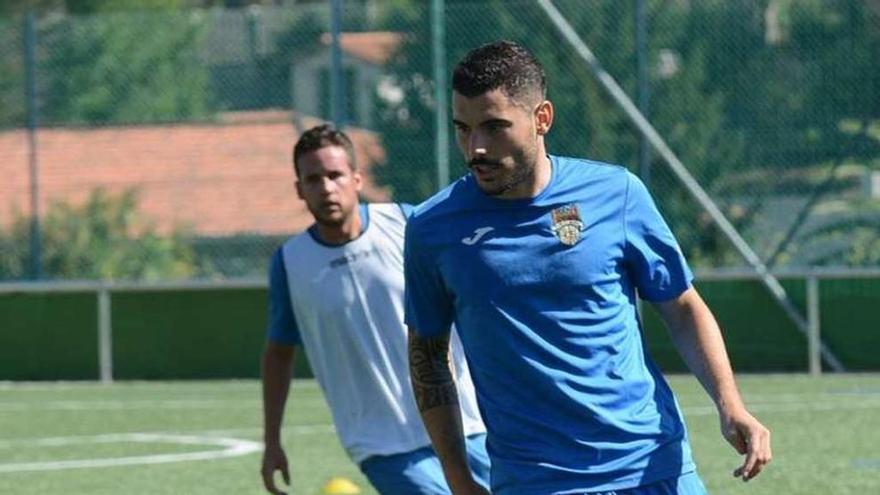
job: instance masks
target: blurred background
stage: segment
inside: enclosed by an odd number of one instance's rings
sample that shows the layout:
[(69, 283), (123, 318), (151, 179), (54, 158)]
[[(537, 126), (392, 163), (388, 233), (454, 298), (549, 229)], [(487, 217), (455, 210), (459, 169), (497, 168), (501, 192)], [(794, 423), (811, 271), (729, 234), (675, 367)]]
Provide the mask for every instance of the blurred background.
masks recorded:
[[(557, 116), (548, 144), (552, 153), (582, 156), (627, 166), (648, 184), (730, 334), (735, 361), (746, 369), (821, 370), (818, 353), (828, 369), (880, 369), (880, 358), (865, 351), (878, 346), (880, 265), (880, 0), (485, 0), (272, 0), (0, 0), (0, 294), (0, 339), (17, 365), (0, 370), (0, 379), (52, 376), (27, 365), (25, 336), (82, 327), (84, 362), (144, 349), (141, 340), (167, 332), (177, 342), (238, 323), (227, 345), (258, 346), (264, 310), (265, 273), (272, 250), (312, 221), (294, 192), (290, 151), (300, 132), (321, 122), (332, 122), (351, 133), (367, 178), (364, 200), (419, 202), (466, 171), (450, 133), (448, 76), (456, 61), (472, 47), (504, 37), (527, 45), (544, 64)], [(693, 177), (697, 188), (674, 172), (596, 75), (606, 70)], [(153, 366), (129, 376), (163, 376), (168, 348), (158, 347)], [(256, 373), (255, 362), (232, 371), (203, 371), (207, 376)], [(97, 373), (91, 365), (60, 375), (88, 377)], [(736, 233), (718, 227), (720, 215)]]
[[(692, 376), (669, 377), (685, 412), (701, 472), (712, 493), (749, 494), (879, 493), (880, 325), (880, 0), (0, 0), (0, 425), (0, 493), (117, 494), (121, 485), (130, 493), (170, 494), (263, 493), (257, 474), (261, 444), (259, 358), (265, 340), (268, 260), (278, 245), (313, 222), (295, 192), (290, 150), (302, 130), (331, 121), (351, 134), (367, 180), (363, 200), (419, 202), (466, 172), (451, 135), (449, 74), (459, 58), (482, 43), (506, 37), (526, 45), (543, 61), (557, 115), (549, 138), (549, 151), (620, 164), (642, 177), (677, 236), (697, 275), (696, 284), (723, 327), (729, 354), (748, 405), (774, 432), (774, 462), (756, 482), (734, 483), (729, 472), (741, 462), (719, 435), (715, 409)], [(298, 379), (285, 421), (285, 444), (290, 447), (295, 494), (320, 494), (327, 479), (344, 475), (374, 494), (340, 447), (316, 382)], [(644, 305), (644, 338), (654, 359), (667, 374), (687, 371), (651, 305)], [(299, 358), (294, 376), (310, 378), (307, 360)]]
[[(339, 58), (334, 60), (332, 2), (325, 1), (89, 0), (5, 1), (0, 22), (0, 243), (3, 253), (0, 276), (4, 280), (69, 279), (179, 279), (263, 276), (266, 258), (280, 241), (311, 223), (294, 194), (289, 150), (300, 131), (322, 121), (335, 122), (353, 133), (370, 179), (365, 199), (419, 202), (441, 187), (436, 153), (437, 103), (449, 97), (437, 94), (435, 63), (447, 74), (466, 50), (493, 39), (509, 38), (528, 45), (546, 66), (552, 98), (559, 115), (549, 139), (550, 151), (622, 164), (639, 173), (655, 193), (694, 266), (701, 268), (744, 267), (744, 263), (653, 152), (643, 153), (641, 136), (594, 80), (590, 70), (535, 1), (447, 1), (441, 18), (431, 14), (431, 1), (347, 0), (337, 14)], [(554, 4), (628, 94), (761, 258), (772, 267), (872, 267), (880, 263), (880, 2), (808, 0), (646, 1), (557, 0)], [(451, 142), (445, 183), (465, 172)], [(442, 43), (443, 60), (435, 60), (437, 41)]]

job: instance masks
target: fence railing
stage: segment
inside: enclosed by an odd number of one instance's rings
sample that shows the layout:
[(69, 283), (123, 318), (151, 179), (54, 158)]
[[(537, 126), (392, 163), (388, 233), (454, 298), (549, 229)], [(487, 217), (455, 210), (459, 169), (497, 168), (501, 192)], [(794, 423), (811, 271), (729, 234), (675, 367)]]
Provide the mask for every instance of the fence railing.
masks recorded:
[[(268, 284), (262, 279), (250, 278), (234, 280), (143, 283), (86, 281), (0, 283), (0, 298), (14, 294), (39, 294), (94, 293), (97, 309), (95, 334), (98, 345), (97, 380), (108, 383), (114, 381), (113, 328), (113, 295), (135, 292), (139, 293), (181, 291), (218, 291), (266, 289)], [(820, 344), (822, 332), (834, 332), (834, 329), (822, 329), (820, 309), (822, 302), (819, 287), (822, 280), (870, 280), (880, 282), (880, 269), (859, 270), (849, 269), (814, 269), (810, 270), (780, 270), (773, 274), (782, 281), (800, 281), (805, 284), (805, 318), (808, 322), (807, 349), (803, 357), (806, 368), (811, 375), (821, 375), (822, 365)], [(760, 275), (745, 270), (717, 271), (698, 271), (695, 282), (759, 281)], [(880, 312), (879, 307), (861, 307), (864, 312)], [(755, 315), (754, 325), (762, 325), (760, 315)], [(253, 322), (252, 326), (259, 326), (259, 322)], [(864, 329), (864, 331), (876, 331), (876, 329)]]

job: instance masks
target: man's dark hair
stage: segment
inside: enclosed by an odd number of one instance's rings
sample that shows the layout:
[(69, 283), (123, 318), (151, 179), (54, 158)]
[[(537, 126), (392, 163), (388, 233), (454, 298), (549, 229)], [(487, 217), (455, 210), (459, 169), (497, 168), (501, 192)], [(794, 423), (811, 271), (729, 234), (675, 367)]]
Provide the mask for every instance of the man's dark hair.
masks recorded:
[(337, 130), (326, 124), (323, 124), (312, 128), (304, 132), (294, 146), (293, 155), (294, 166), (297, 177), (300, 173), (298, 161), (301, 156), (305, 154), (325, 147), (334, 146), (342, 147), (346, 152), (348, 156), (348, 161), (352, 171), (357, 170), (354, 152), (354, 148), (351, 140), (344, 132)]
[(544, 99), (546, 94), (546, 82), (544, 70), (540, 63), (531, 52), (524, 47), (512, 41), (502, 40), (481, 46), (469, 52), (454, 69), (452, 83), (454, 91), (468, 98), (472, 98), (493, 90), (499, 89), (509, 98), (519, 104), (533, 105)]

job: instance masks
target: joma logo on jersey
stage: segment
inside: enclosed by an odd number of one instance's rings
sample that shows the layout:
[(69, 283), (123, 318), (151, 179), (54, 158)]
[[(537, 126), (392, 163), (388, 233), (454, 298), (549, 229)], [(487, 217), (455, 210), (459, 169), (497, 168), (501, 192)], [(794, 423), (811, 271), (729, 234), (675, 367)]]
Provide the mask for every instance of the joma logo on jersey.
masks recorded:
[(475, 229), (475, 230), (472, 236), (462, 238), (461, 242), (466, 245), (473, 245), (480, 241), (485, 235), (494, 230), (494, 227), (488, 226)]
[(581, 233), (584, 229), (584, 225), (581, 219), (577, 204), (570, 204), (554, 209), (551, 214), (552, 220), (552, 230), (559, 240), (565, 245), (572, 246), (576, 244), (580, 239)]

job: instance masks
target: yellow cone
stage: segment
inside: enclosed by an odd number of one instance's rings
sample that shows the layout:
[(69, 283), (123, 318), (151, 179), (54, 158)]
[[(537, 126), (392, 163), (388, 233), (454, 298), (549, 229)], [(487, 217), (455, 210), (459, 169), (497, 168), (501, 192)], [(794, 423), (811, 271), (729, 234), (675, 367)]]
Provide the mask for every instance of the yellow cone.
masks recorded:
[(355, 483), (348, 479), (343, 477), (333, 477), (323, 486), (322, 493), (325, 495), (357, 495), (361, 493), (360, 488)]

